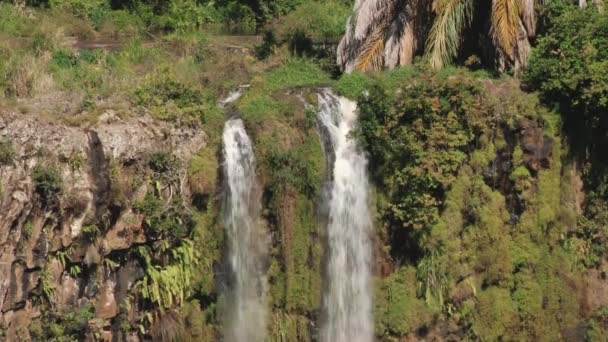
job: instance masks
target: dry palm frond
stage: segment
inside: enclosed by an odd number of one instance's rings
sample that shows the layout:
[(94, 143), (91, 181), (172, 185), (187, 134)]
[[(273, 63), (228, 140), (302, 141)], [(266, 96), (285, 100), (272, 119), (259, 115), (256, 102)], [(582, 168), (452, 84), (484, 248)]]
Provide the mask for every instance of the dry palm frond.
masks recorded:
[(359, 39), (363, 39), (370, 33), (370, 29), (382, 22), (386, 21), (386, 18), (391, 16), (391, 13), (397, 2), (393, 0), (359, 0), (355, 3), (354, 14), (354, 38)]
[(499, 46), (505, 53), (511, 57), (513, 57), (513, 49), (516, 43), (519, 32), (520, 15), (522, 10), (522, 4), (521, 0), (493, 0), (492, 11), (492, 29), (493, 35)]
[(376, 71), (381, 69), (383, 64), (384, 44), (386, 29), (384, 28), (378, 28), (369, 36), (357, 58), (354, 65), (354, 70), (363, 72), (370, 71)]
[(472, 0), (435, 0), (433, 3), (433, 10), (436, 15), (427, 40), (426, 53), (433, 68), (439, 69), (445, 64), (449, 63), (457, 54), (460, 42), (462, 29), (469, 24), (472, 17), (473, 8), (473, 4)]

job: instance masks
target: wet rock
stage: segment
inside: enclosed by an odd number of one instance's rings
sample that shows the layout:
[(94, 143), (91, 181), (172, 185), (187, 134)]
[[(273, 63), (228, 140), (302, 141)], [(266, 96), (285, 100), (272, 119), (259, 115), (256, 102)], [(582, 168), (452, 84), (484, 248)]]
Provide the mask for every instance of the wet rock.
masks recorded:
[(543, 129), (532, 124), (528, 123), (524, 123), (522, 128), (521, 137), (521, 146), (524, 152), (523, 159), (524, 163), (532, 170), (537, 171), (542, 168), (547, 168), (550, 166), (553, 144), (553, 139), (544, 133)]
[(69, 308), (77, 306), (78, 302), (79, 289), (79, 285), (80, 281), (64, 273), (61, 278), (60, 284), (59, 288), (55, 288), (55, 300), (58, 308), (66, 310), (69, 310)]
[(118, 302), (122, 302), (127, 296), (128, 292), (132, 287), (138, 279), (140, 279), (144, 276), (144, 272), (137, 262), (138, 261), (130, 260), (123, 266), (117, 270), (117, 282), (116, 291), (115, 291)]
[(3, 304), (2, 311), (16, 310), (23, 307), (28, 297), (28, 293), (36, 287), (39, 277), (39, 272), (35, 271), (28, 271), (24, 265), (20, 263), (13, 263), (12, 271), (10, 277), (10, 286), (6, 294), (6, 299)]
[(30, 303), (28, 302), (24, 308), (20, 310), (6, 312), (3, 316), (0, 317), (0, 329), (2, 329), (5, 334), (6, 341), (29, 341), (30, 339), (29, 331), (28, 327), (32, 319), (33, 311)]
[(96, 317), (104, 319), (109, 319), (115, 317), (118, 313), (118, 305), (114, 296), (115, 284), (114, 280), (108, 279), (100, 289), (97, 298), (97, 304), (95, 310)]
[[(15, 327), (22, 326), (26, 330), (32, 316), (40, 315), (38, 307), (32, 307), (29, 299), (32, 292), (39, 291), (40, 278), (44, 271), (45, 279), (54, 289), (50, 299), (53, 307), (62, 310), (70, 310), (95, 297), (95, 312), (103, 321), (102, 338), (116, 339), (109, 330), (109, 319), (118, 315), (118, 303), (128, 297), (134, 283), (144, 275), (136, 261), (124, 261), (111, 271), (101, 262), (102, 258), (117, 250), (125, 250), (147, 242), (142, 226), (142, 217), (130, 211), (121, 212), (122, 207), (114, 208), (111, 199), (113, 188), (109, 159), (114, 159), (118, 168), (130, 177), (145, 176), (145, 157), (156, 151), (170, 151), (179, 159), (179, 175), (185, 174), (188, 160), (205, 145), (207, 137), (199, 125), (177, 126), (170, 123), (156, 120), (147, 115), (136, 117), (120, 118), (110, 110), (95, 124), (86, 129), (45, 121), (34, 115), (0, 112), (0, 138), (12, 142), (16, 155), (13, 165), (0, 166), (0, 280), (0, 323), (7, 327), (11, 341), (21, 337)], [(53, 165), (59, 170), (63, 185), (61, 195), (53, 205), (43, 204), (36, 192), (31, 175), (36, 165)], [(64, 263), (74, 266), (98, 268), (97, 277), (83, 277), (87, 272), (72, 278)], [(102, 234), (94, 243), (83, 237), (82, 228), (91, 224), (98, 225)], [(128, 201), (144, 198), (148, 190), (144, 182), (133, 185)], [(179, 185), (185, 201), (189, 201), (188, 186)], [(64, 254), (67, 259), (60, 261)]]
[(142, 226), (143, 217), (132, 212), (128, 211), (120, 217), (112, 229), (109, 230), (103, 240), (103, 250), (107, 253), (114, 250), (122, 250), (128, 248), (134, 244), (138, 244), (146, 242), (146, 238), (144, 230)]

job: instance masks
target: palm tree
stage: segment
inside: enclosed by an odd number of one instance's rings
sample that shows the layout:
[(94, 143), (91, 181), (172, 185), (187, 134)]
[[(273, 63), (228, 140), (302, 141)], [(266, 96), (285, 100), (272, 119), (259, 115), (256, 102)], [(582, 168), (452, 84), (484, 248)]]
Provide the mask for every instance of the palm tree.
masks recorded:
[[(338, 62), (346, 72), (376, 70), (386, 67), (390, 68), (400, 65), (411, 64), (415, 53), (419, 48), (424, 47), (424, 53), (432, 67), (439, 68), (451, 62), (458, 54), (465, 29), (470, 26), (476, 14), (480, 14), (475, 5), (480, 5), (482, 0), (357, 0), (354, 7), (354, 14), (348, 21), (346, 33), (338, 46)], [(495, 62), (499, 70), (511, 69), (518, 72), (524, 67), (530, 51), (529, 39), (534, 37), (536, 24), (534, 8), (534, 0), (492, 0), (489, 18), (489, 29), (485, 34)], [(424, 18), (431, 18), (427, 22)]]

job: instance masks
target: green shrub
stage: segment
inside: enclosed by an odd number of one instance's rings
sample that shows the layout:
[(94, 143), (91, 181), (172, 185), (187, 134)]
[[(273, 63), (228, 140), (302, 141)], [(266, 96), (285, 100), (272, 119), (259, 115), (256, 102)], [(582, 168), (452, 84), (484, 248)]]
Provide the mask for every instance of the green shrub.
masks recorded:
[(21, 233), (24, 240), (29, 240), (33, 232), (33, 225), (31, 222), (27, 222), (25, 225), (24, 223)]
[(16, 156), (16, 152), (11, 142), (6, 140), (0, 140), (0, 166), (10, 165), (13, 163)]
[(289, 88), (309, 86), (317, 86), (327, 84), (330, 82), (328, 76), (316, 64), (309, 60), (305, 59), (291, 59), (284, 65), (269, 72), (265, 75), (264, 92), (271, 93)]
[(363, 95), (365, 91), (369, 90), (373, 83), (374, 83), (370, 76), (362, 73), (354, 72), (355, 73), (344, 74), (335, 84), (334, 88), (339, 95), (344, 96), (351, 99), (357, 99)]
[(134, 100), (137, 105), (144, 106), (148, 108), (161, 119), (168, 120), (176, 120), (181, 118), (202, 119), (209, 109), (209, 105), (205, 102), (205, 98), (201, 91), (191, 86), (177, 80), (169, 75), (169, 70), (164, 70), (159, 72), (159, 76), (154, 76), (134, 91)]
[(310, 198), (314, 198), (322, 180), (323, 175), (322, 171), (319, 167), (318, 163), (305, 159), (306, 155), (303, 151), (297, 149), (284, 151), (273, 149), (269, 156), (266, 167), (270, 172), (272, 183), (276, 191), (284, 190), (288, 185), (293, 187)]
[(80, 61), (77, 54), (72, 51), (63, 49), (53, 51), (52, 55), (51, 64), (59, 68), (72, 68), (78, 66), (80, 63)]
[(50, 0), (49, 4), (51, 7), (62, 11), (66, 11), (71, 14), (78, 18), (83, 19), (89, 19), (93, 18), (94, 14), (101, 10), (109, 10), (109, 2), (105, 0)]
[(351, 14), (352, 10), (351, 6), (343, 1), (330, 0), (328, 1), (309, 1), (301, 4), (288, 14), (275, 20), (272, 24), (273, 28), (283, 40), (290, 39), (297, 35), (301, 35), (312, 38), (316, 40), (334, 40), (339, 38), (344, 33), (348, 16)]
[(182, 33), (193, 31), (207, 24), (216, 22), (219, 18), (219, 14), (214, 6), (214, 2), (200, 3), (190, 0), (172, 0), (169, 4), (167, 12), (157, 20), (158, 25), (167, 30)]
[(167, 152), (157, 152), (152, 154), (149, 158), (148, 165), (155, 173), (163, 175), (169, 175), (174, 174), (179, 166), (179, 162), (177, 158), (171, 154)]
[(475, 332), (481, 340), (497, 341), (517, 334), (516, 328), (517, 320), (517, 311), (515, 306), (511, 299), (509, 291), (505, 289), (492, 287), (485, 290), (480, 293), (479, 298), (478, 311), (475, 322), (473, 326)]
[(376, 332), (380, 335), (390, 335), (402, 337), (414, 332), (426, 325), (430, 324), (434, 310), (429, 309), (422, 300), (416, 298), (416, 277), (415, 270), (410, 267), (402, 267), (394, 273), (386, 278), (379, 280), (374, 303), (374, 316), (376, 320)]
[(41, 32), (37, 32), (33, 35), (30, 49), (31, 49), (35, 56), (41, 56), (44, 52), (49, 51), (53, 51), (54, 45), (53, 39), (49, 33)]
[(50, 203), (56, 200), (63, 190), (63, 181), (59, 170), (54, 166), (37, 165), (33, 170), (32, 177), (35, 191), (45, 203)]
[(101, 234), (99, 227), (96, 225), (87, 225), (82, 227), (81, 233), (85, 240), (91, 243), (95, 242), (99, 237)]
[(144, 278), (137, 283), (136, 286), (143, 298), (148, 300), (159, 308), (163, 309), (172, 307), (174, 304), (181, 305), (191, 293), (194, 280), (194, 270), (198, 263), (197, 252), (194, 248), (194, 244), (189, 239), (183, 239), (179, 245), (172, 250), (170, 261), (167, 265), (162, 266), (154, 265), (149, 247), (145, 246), (141, 246), (137, 249), (145, 274)]
[(3, 2), (0, 5), (0, 32), (8, 34), (14, 36), (19, 36), (26, 35), (32, 28), (31, 24), (31, 20), (21, 11), (17, 7), (7, 3)]
[(419, 80), (403, 82), (408, 86), (401, 87), (399, 96), (395, 98), (394, 88), (389, 92), (379, 80), (368, 90), (369, 94), (360, 97), (358, 102), (360, 115), (358, 134), (360, 142), (370, 155), (371, 173), (378, 183), (387, 187), (386, 191), (391, 197), (389, 206), (386, 210), (386, 219), (405, 228), (421, 229), (429, 226), (436, 220), (444, 192), (456, 178), (456, 173), (467, 157), (467, 152), (475, 137), (474, 132), (481, 129), (485, 117), (489, 116), (488, 110), (477, 100), (481, 91), (477, 83), (466, 77), (445, 81), (432, 77), (422, 76)]
[(135, 203), (132, 209), (144, 215), (144, 223), (147, 234), (154, 238), (166, 238), (176, 240), (186, 237), (190, 232), (192, 228), (192, 221), (190, 215), (187, 214), (180, 201), (176, 201), (167, 205), (158, 197), (154, 194), (148, 193), (144, 199)]

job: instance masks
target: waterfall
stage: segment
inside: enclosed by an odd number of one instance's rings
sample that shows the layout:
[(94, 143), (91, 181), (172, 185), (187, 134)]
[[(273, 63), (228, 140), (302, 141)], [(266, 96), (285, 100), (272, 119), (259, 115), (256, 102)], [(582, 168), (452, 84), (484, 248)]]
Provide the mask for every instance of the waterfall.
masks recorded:
[(368, 202), (367, 159), (350, 134), (356, 123), (356, 103), (342, 97), (337, 97), (327, 89), (318, 94), (320, 131), (323, 138), (326, 153), (333, 153), (332, 157), (327, 158), (331, 163), (331, 186), (328, 197), (328, 225), (327, 229), (328, 241), (327, 285), (325, 290), (323, 303), (324, 317), (321, 323), (321, 340), (325, 342), (366, 342), (373, 341), (373, 324), (371, 310), (370, 278), (371, 250), (370, 236), (372, 227)]
[(244, 90), (250, 86), (250, 85), (246, 84), (244, 85), (240, 85), (237, 89), (230, 91), (228, 95), (225, 97), (219, 100), (218, 105), (220, 108), (224, 108), (228, 105), (235, 102), (236, 101), (243, 95)]
[(228, 282), (228, 289), (226, 294), (227, 314), (225, 318), (225, 340), (232, 342), (255, 342), (264, 340), (266, 329), (266, 303), (267, 281), (265, 273), (267, 261), (266, 256), (268, 238), (261, 228), (259, 221), (260, 204), (261, 200), (255, 174), (255, 160), (251, 141), (246, 132), (242, 120), (238, 118), (231, 118), (225, 124), (223, 135), (224, 155), (224, 172), (226, 185), (223, 211), (227, 240), (227, 259), (229, 271)]

